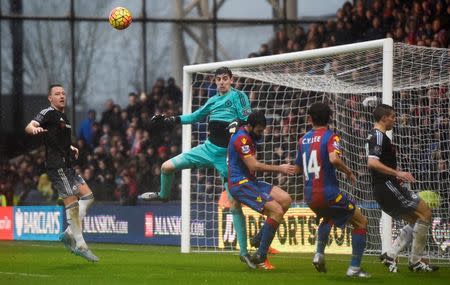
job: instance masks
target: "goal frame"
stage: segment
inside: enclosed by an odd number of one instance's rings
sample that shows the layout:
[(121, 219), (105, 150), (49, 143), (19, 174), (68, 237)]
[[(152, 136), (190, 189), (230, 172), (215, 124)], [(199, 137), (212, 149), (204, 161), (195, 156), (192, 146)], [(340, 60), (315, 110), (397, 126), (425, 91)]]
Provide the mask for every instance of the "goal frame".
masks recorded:
[[(393, 100), (393, 54), (394, 44), (391, 38), (377, 40), (324, 48), (283, 54), (260, 57), (242, 59), (184, 66), (183, 69), (183, 114), (190, 114), (192, 111), (192, 74), (200, 72), (207, 72), (223, 66), (227, 66), (231, 69), (241, 67), (247, 67), (265, 64), (270, 64), (305, 59), (336, 55), (340, 53), (346, 53), (378, 48), (382, 48), (383, 59), (382, 60), (383, 67), (382, 82), (382, 103), (392, 106)], [(191, 169), (186, 169), (182, 171), (181, 202), (181, 253), (190, 253), (190, 241), (191, 203), (190, 199), (191, 195)], [(382, 252), (386, 252), (391, 248), (392, 238), (392, 218), (382, 211), (380, 231), (381, 232)], [(191, 133), (192, 129), (190, 124), (182, 125), (182, 151), (185, 152), (191, 149)], [(388, 131), (387, 136), (392, 139), (392, 131)]]

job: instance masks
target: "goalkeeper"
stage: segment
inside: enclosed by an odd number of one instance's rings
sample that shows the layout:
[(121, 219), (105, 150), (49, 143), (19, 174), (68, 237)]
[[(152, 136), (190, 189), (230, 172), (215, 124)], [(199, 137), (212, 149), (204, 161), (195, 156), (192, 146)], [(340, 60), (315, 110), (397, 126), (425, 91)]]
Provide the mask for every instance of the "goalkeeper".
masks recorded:
[(215, 71), (215, 81), (218, 92), (196, 111), (192, 113), (174, 117), (167, 117), (163, 115), (156, 115), (152, 118), (152, 122), (156, 124), (172, 125), (179, 124), (192, 124), (202, 121), (209, 115), (208, 127), (209, 136), (205, 143), (197, 146), (186, 152), (180, 154), (175, 157), (164, 162), (161, 168), (161, 188), (160, 192), (146, 192), (138, 197), (143, 200), (168, 200), (171, 191), (175, 172), (183, 169), (198, 168), (210, 168), (214, 167), (220, 174), (222, 182), (227, 190), (228, 196), (231, 201), (231, 211), (240, 249), (240, 260), (252, 268), (257, 268), (251, 261), (247, 249), (247, 235), (245, 225), (245, 219), (240, 204), (232, 199), (229, 194), (227, 182), (228, 172), (226, 160), (227, 152), (227, 148), (230, 136), (238, 126), (240, 121), (245, 121), (251, 112), (251, 108), (249, 100), (245, 93), (231, 87), (233, 80), (232, 73), (230, 69), (226, 67), (221, 67)]

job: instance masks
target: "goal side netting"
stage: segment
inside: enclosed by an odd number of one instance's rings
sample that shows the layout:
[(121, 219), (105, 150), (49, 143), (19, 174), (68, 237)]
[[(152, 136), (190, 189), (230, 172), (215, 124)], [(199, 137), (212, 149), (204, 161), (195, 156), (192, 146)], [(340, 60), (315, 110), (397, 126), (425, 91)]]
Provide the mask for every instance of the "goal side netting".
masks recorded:
[[(449, 198), (449, 153), (450, 149), (449, 126), (449, 77), (450, 71), (449, 50), (411, 46), (399, 43), (393, 45), (390, 39), (270, 57), (185, 67), (184, 90), (185, 96), (184, 113), (194, 111), (216, 92), (213, 73), (218, 66), (229, 65), (234, 73), (234, 88), (244, 91), (248, 96), (254, 110), (264, 110), (268, 121), (264, 142), (258, 146), (258, 159), (269, 164), (294, 163), (298, 139), (309, 129), (306, 112), (308, 107), (315, 102), (328, 102), (334, 113), (331, 127), (340, 135), (344, 160), (358, 176), (357, 185), (352, 185), (338, 172), (340, 186), (361, 208), (369, 220), (366, 253), (377, 254), (388, 247), (404, 223), (382, 218), (382, 212), (373, 198), (370, 174), (366, 165), (367, 161), (365, 147), (366, 138), (373, 125), (371, 114), (377, 103), (385, 102), (393, 105), (397, 112), (397, 123), (392, 133), (392, 139), (397, 148), (398, 165), (402, 170), (409, 171), (417, 178), (418, 182), (407, 185), (413, 192), (432, 191), (440, 196), (439, 202), (433, 201), (433, 218), (426, 249), (428, 257), (445, 262), (450, 261)], [(221, 251), (236, 250), (237, 242), (230, 211), (219, 175), (214, 169), (194, 169), (183, 173), (183, 216), (189, 218), (191, 224), (183, 224), (190, 233), (188, 240), (184, 239), (184, 251)], [(293, 203), (278, 231), (273, 243), (274, 248), (288, 252), (313, 252), (315, 248), (317, 223), (314, 215), (303, 202), (303, 176), (289, 177), (276, 174), (258, 173), (258, 177), (287, 191), (293, 199)], [(332, 229), (327, 252), (351, 253), (351, 228)], [(185, 150), (204, 142), (207, 137), (207, 123), (203, 122), (188, 127), (184, 125), (183, 138)], [(244, 206), (249, 239), (259, 230), (265, 218)], [(202, 231), (194, 231), (191, 225), (203, 224)], [(393, 57), (391, 62), (385, 60)]]

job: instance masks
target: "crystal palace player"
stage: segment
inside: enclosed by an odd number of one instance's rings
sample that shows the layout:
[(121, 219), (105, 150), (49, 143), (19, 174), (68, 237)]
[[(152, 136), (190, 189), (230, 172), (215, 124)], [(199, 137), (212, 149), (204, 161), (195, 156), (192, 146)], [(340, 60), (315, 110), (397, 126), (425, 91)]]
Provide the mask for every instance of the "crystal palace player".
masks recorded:
[(318, 228), (318, 239), (316, 252), (313, 259), (313, 264), (319, 272), (326, 272), (324, 253), (332, 225), (343, 227), (348, 223), (352, 224), (354, 228), (352, 232), (352, 255), (351, 262), (346, 274), (350, 277), (370, 277), (370, 275), (362, 270), (360, 266), (366, 243), (366, 237), (367, 219), (355, 205), (344, 193), (339, 190), (339, 185), (336, 176), (336, 169), (343, 172), (352, 183), (357, 181), (352, 172), (340, 158), (341, 148), (338, 136), (327, 127), (332, 115), (329, 105), (322, 103), (315, 103), (308, 109), (308, 120), (312, 123), (313, 129), (306, 133), (299, 141), (296, 163), (296, 173), (304, 173), (304, 199), (308, 205), (322, 221)]
[(437, 270), (438, 266), (432, 266), (425, 263), (421, 259), (426, 242), (432, 214), (431, 211), (424, 201), (404, 187), (401, 186), (400, 181), (405, 182), (416, 182), (411, 173), (397, 170), (396, 151), (385, 131), (392, 130), (396, 119), (394, 108), (388, 105), (382, 104), (376, 107), (373, 113), (375, 121), (374, 128), (369, 134), (367, 141), (368, 161), (368, 166), (371, 171), (375, 199), (381, 207), (382, 210), (394, 218), (401, 218), (409, 223), (402, 228), (398, 237), (394, 242), (390, 252), (383, 253), (380, 257), (381, 262), (387, 266), (391, 272), (397, 272), (397, 268), (396, 259), (399, 252), (412, 241), (412, 247), (409, 259), (409, 269), (412, 271), (423, 271), (428, 272)]
[(80, 176), (76, 174), (71, 165), (73, 158), (78, 156), (78, 149), (71, 145), (71, 125), (64, 112), (66, 100), (64, 88), (61, 85), (57, 84), (49, 87), (48, 99), (50, 103), (50, 107), (42, 110), (36, 116), (25, 128), (26, 133), (33, 135), (43, 134), (46, 150), (46, 167), (48, 175), (51, 180), (53, 188), (58, 191), (59, 197), (62, 198), (66, 209), (66, 215), (68, 226), (65, 232), (60, 235), (60, 239), (68, 249), (74, 253), (83, 257), (89, 261), (95, 262), (100, 261), (98, 257), (94, 255), (88, 247), (82, 235), (81, 222), (85, 216), (87, 210), (94, 200), (93, 194), (88, 186)]
[(228, 182), (230, 192), (234, 199), (248, 206), (254, 210), (267, 216), (266, 221), (258, 234), (260, 238), (258, 251), (252, 257), (252, 261), (261, 268), (266, 269), (271, 269), (273, 268), (266, 260), (269, 247), (281, 222), (285, 213), (290, 208), (291, 200), (289, 194), (277, 186), (273, 186), (265, 182), (258, 181), (255, 176), (255, 171), (268, 172), (277, 172), (287, 174), (294, 174), (295, 166), (287, 164), (277, 165), (269, 165), (259, 162), (256, 158), (256, 149), (255, 142), (261, 139), (266, 125), (266, 119), (263, 112), (258, 111), (249, 115), (246, 125), (240, 128), (231, 138), (228, 147), (228, 155), (227, 162), (229, 171)]
[[(146, 192), (139, 196), (140, 199), (147, 200), (168, 200), (172, 187), (172, 183), (175, 172), (183, 169), (192, 168), (216, 168), (220, 175), (226, 189), (229, 190), (226, 181), (228, 174), (226, 161), (227, 149), (230, 134), (236, 128), (237, 120), (245, 121), (251, 112), (251, 107), (247, 95), (240, 91), (232, 88), (233, 79), (231, 70), (226, 67), (221, 67), (216, 70), (214, 79), (218, 90), (217, 94), (212, 97), (202, 106), (197, 110), (191, 114), (187, 114), (175, 117), (166, 117), (163, 115), (157, 115), (152, 118), (152, 122), (158, 124), (172, 125), (176, 123), (187, 124), (191, 124), (202, 121), (209, 116), (208, 125), (209, 137), (204, 143), (197, 146), (192, 149), (164, 162), (161, 168), (161, 192)], [(247, 248), (247, 237), (245, 225), (245, 219), (240, 205), (234, 201), (231, 201), (231, 210), (233, 218), (233, 223), (235, 228), (240, 249), (240, 259), (250, 267), (255, 269), (255, 265), (251, 263)]]

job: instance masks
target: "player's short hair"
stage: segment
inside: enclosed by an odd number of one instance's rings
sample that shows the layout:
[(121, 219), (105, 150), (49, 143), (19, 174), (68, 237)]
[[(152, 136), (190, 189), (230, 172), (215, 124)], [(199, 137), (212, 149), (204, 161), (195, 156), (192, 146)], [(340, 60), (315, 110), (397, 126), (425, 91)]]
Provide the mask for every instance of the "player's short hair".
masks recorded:
[(224, 66), (219, 68), (215, 71), (215, 74), (214, 72), (215, 77), (222, 74), (227, 74), (230, 78), (232, 77), (232, 73), (230, 69), (227, 67)]
[(376, 122), (378, 122), (381, 120), (383, 116), (389, 116), (392, 112), (396, 112), (395, 111), (393, 107), (386, 104), (380, 104), (374, 109), (373, 114), (373, 116)]
[(309, 108), (307, 113), (311, 118), (313, 124), (317, 126), (326, 126), (330, 122), (332, 114), (332, 111), (328, 104), (320, 102), (319, 102), (312, 104)]
[(266, 127), (267, 123), (265, 115), (263, 111), (254, 111), (248, 116), (247, 120), (247, 124), (253, 127), (257, 126), (258, 125), (265, 127)]
[(48, 91), (48, 95), (51, 95), (51, 92), (54, 87), (63, 87), (61, 84), (57, 83), (49, 85)]

